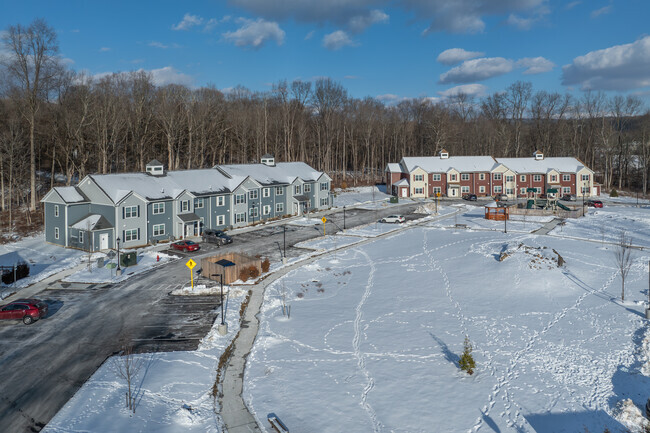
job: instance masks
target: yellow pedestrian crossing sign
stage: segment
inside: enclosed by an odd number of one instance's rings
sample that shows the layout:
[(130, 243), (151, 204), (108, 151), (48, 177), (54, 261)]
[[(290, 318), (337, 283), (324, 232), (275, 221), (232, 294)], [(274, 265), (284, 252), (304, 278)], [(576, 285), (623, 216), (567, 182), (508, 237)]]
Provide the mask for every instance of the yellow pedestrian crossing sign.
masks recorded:
[(191, 258), (186, 264), (186, 265), (190, 270), (194, 268), (196, 266), (196, 262), (194, 262)]
[(328, 220), (324, 217), (321, 218), (323, 219), (321, 219), (323, 223), (326, 223), (327, 221)]

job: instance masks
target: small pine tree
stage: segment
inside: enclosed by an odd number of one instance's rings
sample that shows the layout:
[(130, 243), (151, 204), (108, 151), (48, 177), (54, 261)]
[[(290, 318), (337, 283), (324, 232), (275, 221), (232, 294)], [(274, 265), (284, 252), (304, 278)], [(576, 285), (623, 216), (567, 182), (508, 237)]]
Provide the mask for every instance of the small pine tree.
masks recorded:
[(470, 375), (472, 375), (476, 366), (475, 361), (472, 355), (472, 346), (468, 336), (465, 336), (464, 345), (464, 349), (462, 354), (460, 358), (459, 365), (462, 371), (466, 371)]
[(617, 190), (613, 188), (610, 193), (610, 197), (617, 197), (619, 196)]

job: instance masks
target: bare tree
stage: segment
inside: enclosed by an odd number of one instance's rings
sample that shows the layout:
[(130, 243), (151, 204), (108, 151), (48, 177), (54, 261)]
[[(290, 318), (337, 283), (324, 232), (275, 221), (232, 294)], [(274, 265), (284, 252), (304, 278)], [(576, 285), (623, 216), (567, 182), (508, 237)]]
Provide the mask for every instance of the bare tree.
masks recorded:
[(129, 338), (125, 337), (122, 337), (121, 352), (113, 358), (113, 361), (119, 376), (126, 381), (128, 389), (127, 393), (126, 406), (135, 412), (135, 399), (133, 395), (133, 386), (134, 380), (144, 363), (144, 358), (135, 354), (134, 350)]
[(617, 266), (621, 276), (621, 300), (625, 301), (625, 280), (630, 270), (633, 261), (630, 247), (631, 243), (631, 238), (627, 236), (626, 231), (621, 231), (618, 244), (614, 253)]
[(3, 45), (9, 55), (4, 57), (2, 61), (6, 69), (16, 97), (21, 102), (19, 106), (24, 117), (29, 125), (30, 159), (30, 210), (35, 210), (37, 201), (36, 192), (36, 146), (35, 141), (36, 117), (42, 101), (46, 99), (48, 94), (63, 70), (58, 57), (58, 45), (56, 33), (43, 19), (36, 19), (27, 28), (21, 25), (9, 26), (2, 38)]

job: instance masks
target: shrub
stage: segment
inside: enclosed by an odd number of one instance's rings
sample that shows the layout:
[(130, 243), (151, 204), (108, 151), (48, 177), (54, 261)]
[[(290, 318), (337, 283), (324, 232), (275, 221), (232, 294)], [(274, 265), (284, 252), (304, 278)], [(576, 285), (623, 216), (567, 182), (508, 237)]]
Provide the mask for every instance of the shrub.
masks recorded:
[(252, 265), (248, 268), (248, 271), (250, 278), (257, 278), (260, 274), (259, 270), (256, 266)]
[(342, 181), (341, 184), (341, 189), (344, 190), (348, 188), (348, 186), (346, 181)]
[(610, 193), (610, 197), (617, 197), (619, 196), (617, 190), (614, 188), (613, 188)]
[(472, 375), (476, 366), (475, 361), (472, 355), (472, 346), (468, 336), (465, 336), (464, 345), (464, 349), (462, 354), (460, 358), (459, 365), (462, 371), (466, 371), (470, 375)]
[(265, 273), (269, 271), (270, 267), (270, 262), (268, 258), (265, 258), (263, 262), (261, 264), (262, 272), (264, 272)]
[(238, 275), (240, 280), (244, 282), (248, 280), (250, 277), (248, 268), (244, 268), (240, 270), (239, 275)]

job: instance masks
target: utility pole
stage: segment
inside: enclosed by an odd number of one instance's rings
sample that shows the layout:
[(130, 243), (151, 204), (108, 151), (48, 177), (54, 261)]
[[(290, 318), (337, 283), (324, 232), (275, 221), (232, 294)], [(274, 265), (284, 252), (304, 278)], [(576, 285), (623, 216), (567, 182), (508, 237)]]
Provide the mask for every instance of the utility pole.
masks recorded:
[(344, 219), (343, 224), (343, 229), (345, 232), (346, 226), (346, 208), (344, 204), (343, 209), (343, 215)]

